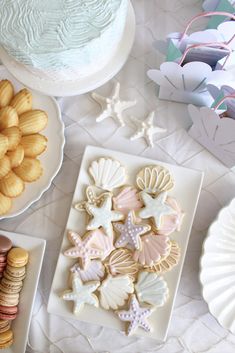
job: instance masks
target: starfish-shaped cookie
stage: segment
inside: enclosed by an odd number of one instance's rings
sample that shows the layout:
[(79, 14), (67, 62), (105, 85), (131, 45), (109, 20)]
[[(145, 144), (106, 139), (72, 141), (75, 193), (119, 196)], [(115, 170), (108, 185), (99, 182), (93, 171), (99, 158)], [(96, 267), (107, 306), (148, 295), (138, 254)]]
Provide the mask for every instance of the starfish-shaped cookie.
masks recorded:
[(74, 314), (78, 314), (85, 304), (94, 305), (92, 306), (98, 307), (99, 305), (98, 299), (96, 295), (92, 294), (98, 287), (100, 283), (101, 282), (97, 281), (90, 282), (83, 284), (81, 279), (76, 275), (73, 275), (72, 280), (72, 290), (68, 290), (66, 291), (62, 294), (62, 298), (67, 301), (74, 301), (74, 306), (73, 310)]
[(123, 311), (118, 311), (117, 313), (119, 317), (122, 321), (126, 321), (130, 322), (130, 323), (127, 330), (127, 335), (130, 335), (135, 329), (139, 327), (143, 328), (147, 332), (151, 331), (151, 327), (146, 319), (152, 314), (153, 310), (153, 308), (149, 307), (141, 307), (138, 302), (135, 295), (132, 295), (130, 301), (129, 310), (127, 311), (121, 310)]
[(82, 267), (85, 269), (89, 264), (91, 260), (91, 259), (100, 258), (103, 256), (103, 251), (92, 246), (90, 244), (94, 236), (93, 232), (87, 236), (83, 239), (75, 232), (69, 231), (68, 233), (68, 237), (70, 241), (74, 246), (64, 252), (64, 255), (73, 258), (80, 258), (81, 260)]
[(121, 213), (117, 211), (113, 211), (112, 208), (112, 200), (111, 195), (110, 195), (105, 198), (105, 199), (103, 203), (100, 207), (97, 207), (93, 205), (87, 204), (86, 206), (88, 213), (92, 215), (93, 217), (87, 226), (87, 230), (93, 230), (97, 229), (101, 226), (103, 228), (106, 235), (112, 237), (113, 235), (113, 229), (112, 222), (118, 221), (123, 219), (124, 215)]
[(116, 121), (122, 126), (126, 126), (125, 125), (123, 117), (123, 111), (135, 105), (137, 101), (122, 101), (120, 98), (120, 84), (121, 83), (117, 82), (114, 89), (113, 93), (111, 97), (104, 97), (94, 92), (91, 95), (94, 100), (101, 105), (102, 109), (102, 113), (96, 118), (96, 122), (100, 122), (104, 120), (109, 117), (113, 118)]
[(142, 191), (140, 194), (145, 206), (144, 208), (139, 211), (139, 216), (144, 219), (152, 217), (154, 218), (155, 224), (157, 228), (160, 228), (161, 224), (161, 220), (162, 216), (176, 214), (176, 211), (171, 207), (165, 203), (167, 196), (167, 192), (163, 192), (158, 195), (157, 197), (153, 198), (148, 194), (146, 192)]
[(91, 204), (99, 207), (102, 203), (104, 201), (105, 197), (109, 195), (111, 193), (105, 192), (104, 192), (98, 195), (96, 193), (93, 186), (92, 187), (91, 185), (86, 188), (86, 196), (87, 200), (78, 202), (74, 206), (75, 209), (79, 211), (87, 211), (86, 206), (86, 204)]
[(153, 124), (153, 121), (155, 113), (151, 112), (144, 121), (138, 119), (134, 117), (131, 117), (131, 119), (135, 125), (136, 127), (136, 131), (130, 138), (131, 141), (135, 140), (142, 137), (147, 141), (148, 146), (153, 147), (154, 145), (153, 139), (153, 135), (157, 133), (161, 133), (166, 132), (166, 129), (157, 126)]
[(129, 212), (126, 219), (125, 224), (119, 223), (114, 224), (114, 227), (121, 233), (115, 244), (116, 247), (121, 247), (127, 245), (125, 244), (130, 244), (132, 248), (136, 249), (140, 249), (141, 245), (140, 236), (150, 230), (152, 228), (148, 225), (138, 225), (134, 224), (133, 219), (133, 212)]

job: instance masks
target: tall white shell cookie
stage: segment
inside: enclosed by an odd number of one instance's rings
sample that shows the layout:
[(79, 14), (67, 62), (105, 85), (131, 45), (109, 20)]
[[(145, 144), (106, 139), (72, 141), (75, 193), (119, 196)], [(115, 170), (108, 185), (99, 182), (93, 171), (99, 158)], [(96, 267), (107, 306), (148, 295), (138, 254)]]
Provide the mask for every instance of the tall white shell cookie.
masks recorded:
[(144, 302), (150, 304), (154, 306), (163, 306), (165, 303), (167, 299), (169, 294), (169, 290), (166, 281), (164, 281), (162, 277), (157, 275), (156, 273), (150, 273), (146, 271), (142, 271), (144, 272), (139, 273), (138, 280), (135, 286), (135, 290), (137, 294), (138, 299), (140, 302)]
[(170, 173), (165, 167), (158, 165), (154, 166), (148, 166), (140, 170), (136, 178), (136, 182), (139, 189), (151, 194), (154, 194), (170, 190), (174, 187), (174, 182), (173, 178)]
[(89, 168), (89, 172), (92, 177), (94, 180), (96, 186), (102, 188), (100, 189), (111, 191), (115, 188), (119, 187), (125, 184), (126, 178), (126, 172), (124, 167), (116, 160), (114, 160), (110, 158), (101, 158), (92, 162)]
[(98, 289), (100, 293), (100, 303), (103, 308), (108, 310), (109, 309), (116, 309), (120, 306), (124, 305), (125, 301), (128, 297), (129, 293), (133, 293), (134, 289), (133, 283), (130, 278), (126, 275), (122, 276), (122, 275), (115, 277), (110, 276), (112, 275), (108, 275), (108, 277), (103, 281), (101, 285)]

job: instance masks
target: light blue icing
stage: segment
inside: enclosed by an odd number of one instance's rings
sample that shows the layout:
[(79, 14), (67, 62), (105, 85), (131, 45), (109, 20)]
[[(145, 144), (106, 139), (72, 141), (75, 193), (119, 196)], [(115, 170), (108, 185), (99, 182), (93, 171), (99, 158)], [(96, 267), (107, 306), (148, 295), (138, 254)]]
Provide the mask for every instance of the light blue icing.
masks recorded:
[(8, 52), (12, 56), (18, 61), (26, 65), (32, 66), (36, 68), (51, 68), (55, 69), (68, 68), (78, 65), (84, 66), (93, 60), (96, 53), (99, 61), (99, 56), (106, 55), (105, 50), (107, 46), (112, 47), (111, 39), (117, 40), (124, 28), (124, 20), (119, 16), (125, 16), (127, 9), (127, 0), (0, 0), (0, 43)]

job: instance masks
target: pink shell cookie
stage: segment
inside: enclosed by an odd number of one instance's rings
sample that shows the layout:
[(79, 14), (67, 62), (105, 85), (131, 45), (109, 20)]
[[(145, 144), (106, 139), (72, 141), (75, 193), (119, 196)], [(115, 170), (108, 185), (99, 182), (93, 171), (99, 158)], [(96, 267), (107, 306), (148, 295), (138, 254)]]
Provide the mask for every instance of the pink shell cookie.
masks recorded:
[(163, 257), (167, 256), (169, 252), (170, 248), (170, 241), (168, 237), (164, 235), (157, 235), (153, 233), (149, 233), (149, 234), (142, 236), (141, 241), (142, 246), (141, 250), (138, 250), (134, 252), (133, 256), (134, 260), (145, 266), (151, 266), (155, 263), (159, 261)]
[(162, 219), (161, 226), (158, 228), (157, 233), (163, 235), (168, 235), (174, 232), (175, 231), (180, 231), (181, 225), (185, 214), (182, 212), (181, 208), (175, 199), (171, 197), (167, 197), (166, 204), (170, 206), (174, 210), (176, 211), (176, 214), (166, 215), (162, 217)]
[(93, 238), (91, 242), (91, 245), (95, 245), (93, 246), (101, 250), (102, 250), (103, 254), (101, 260), (103, 260), (108, 257), (111, 252), (115, 249), (113, 245), (113, 236), (107, 237), (103, 231), (104, 230), (98, 229), (93, 231), (89, 234), (93, 234)]
[(124, 214), (128, 214), (128, 212), (132, 210), (135, 211), (139, 210), (143, 205), (142, 201), (140, 199), (139, 194), (137, 189), (131, 186), (127, 186), (122, 189), (122, 191), (115, 197), (113, 197), (113, 203), (114, 209), (118, 210)]

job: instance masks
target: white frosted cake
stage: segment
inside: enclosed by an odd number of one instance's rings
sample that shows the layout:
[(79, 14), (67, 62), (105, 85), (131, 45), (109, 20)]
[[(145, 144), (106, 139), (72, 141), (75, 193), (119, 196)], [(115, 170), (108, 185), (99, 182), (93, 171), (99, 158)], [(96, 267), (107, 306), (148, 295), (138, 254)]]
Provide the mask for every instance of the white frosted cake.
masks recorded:
[(110, 60), (117, 49), (122, 38), (125, 25), (129, 0), (1, 0), (0, 9), (0, 43), (12, 58), (23, 65), (29, 70), (41, 78), (53, 80), (72, 80), (76, 78), (82, 78), (100, 70)]

